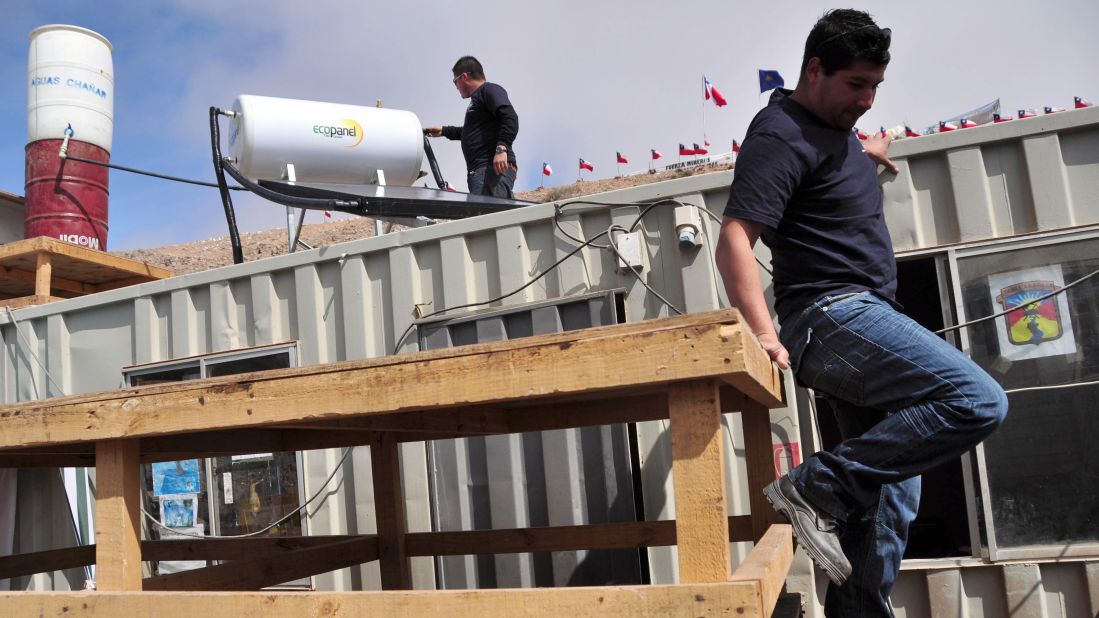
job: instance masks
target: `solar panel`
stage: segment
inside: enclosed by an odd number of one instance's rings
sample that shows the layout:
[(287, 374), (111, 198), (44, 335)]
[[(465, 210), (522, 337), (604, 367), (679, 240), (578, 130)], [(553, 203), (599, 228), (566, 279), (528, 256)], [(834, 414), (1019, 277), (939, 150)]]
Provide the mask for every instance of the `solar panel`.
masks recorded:
[(294, 197), (336, 199), (354, 203), (358, 206), (328, 208), (317, 206), (307, 208), (318, 210), (335, 210), (361, 216), (382, 217), (415, 217), (419, 216), (442, 219), (458, 219), (505, 211), (536, 204), (533, 202), (501, 198), (421, 187), (312, 183), (290, 183), (262, 180), (258, 183), (264, 188)]

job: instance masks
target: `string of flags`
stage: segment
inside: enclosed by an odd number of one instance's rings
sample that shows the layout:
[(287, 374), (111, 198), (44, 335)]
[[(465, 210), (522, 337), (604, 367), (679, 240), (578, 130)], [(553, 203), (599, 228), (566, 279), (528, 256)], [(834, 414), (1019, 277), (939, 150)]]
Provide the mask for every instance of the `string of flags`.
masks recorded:
[[(975, 114), (980, 121), (987, 123), (991, 115), (991, 124), (1036, 117), (1040, 114), (1035, 108), (1018, 109), (1016, 117), (1002, 115), (998, 112), (999, 104), (998, 98), (993, 104), (968, 112), (968, 116), (956, 117), (949, 121), (940, 121), (937, 126), (928, 127), (922, 131), (913, 130), (907, 123), (888, 129), (882, 125), (879, 131), (880, 136), (896, 139), (919, 137), (935, 133), (948, 132), (982, 126), (980, 122), (969, 116)], [(778, 88), (785, 88), (785, 82), (778, 70), (758, 69), (760, 94)], [(706, 102), (712, 101), (716, 107), (728, 106), (728, 101), (708, 77), (703, 74), (703, 109)], [(711, 144), (704, 134), (703, 145), (694, 142), (689, 149), (683, 142), (679, 144), (678, 155), (683, 156), (708, 155)], [(1094, 106), (1090, 100), (1077, 96), (1073, 100), (1075, 110)], [(594, 172), (594, 164), (581, 157), (578, 162), (578, 170)], [(1046, 106), (1041, 110), (1046, 115), (1068, 111), (1062, 107)], [(616, 165), (629, 164), (629, 158), (620, 151), (615, 152)], [(662, 153), (656, 149), (650, 149), (650, 163), (664, 157)], [(868, 135), (855, 127), (852, 131), (859, 140), (869, 139)], [(548, 162), (543, 162), (542, 175), (552, 176), (552, 168)], [(740, 143), (733, 139), (730, 152), (734, 155), (740, 153)], [(703, 132), (705, 135), (705, 114), (703, 114)], [(997, 111), (991, 113), (991, 107)]]
[[(935, 133), (941, 133), (980, 126), (982, 125), (971, 118), (963, 116), (957, 122), (945, 121), (940, 121), (936, 127), (927, 129), (923, 132), (916, 131), (906, 124), (892, 129), (880, 128), (881, 135), (897, 139), (918, 137)], [(992, 124), (997, 124), (1014, 120), (1038, 117), (1040, 113), (1034, 108), (1017, 109), (1017, 116), (1004, 115), (998, 112), (992, 113)], [(1083, 109), (1094, 105), (1090, 100), (1077, 96), (1074, 99), (1074, 109)], [(1043, 106), (1041, 116), (1069, 111), (1065, 108), (1052, 106)], [(867, 139), (867, 135), (855, 127), (853, 131), (857, 138), (861, 140)]]

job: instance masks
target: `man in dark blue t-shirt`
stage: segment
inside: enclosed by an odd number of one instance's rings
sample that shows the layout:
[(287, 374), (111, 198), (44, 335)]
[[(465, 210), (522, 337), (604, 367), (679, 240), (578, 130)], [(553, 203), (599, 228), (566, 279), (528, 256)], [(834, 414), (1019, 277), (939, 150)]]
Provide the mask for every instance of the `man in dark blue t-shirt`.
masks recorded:
[[(739, 308), (763, 347), (780, 367), (792, 369), (797, 380), (831, 402), (843, 441), (829, 452), (817, 452), (764, 490), (765, 497), (791, 522), (799, 543), (832, 580), (824, 605), (828, 616), (892, 616), (889, 597), (905, 548), (908, 528), (918, 509), (921, 474), (975, 446), (1000, 424), (1008, 408), (1000, 385), (959, 351), (896, 310), (896, 267), (874, 163), (898, 171), (886, 155), (889, 140), (879, 135), (861, 142), (852, 132), (855, 122), (871, 107), (889, 61), (890, 30), (879, 28), (867, 13), (851, 10), (826, 12), (807, 37), (799, 83), (794, 91), (779, 90), (751, 122), (739, 155), (715, 257), (731, 304)], [(767, 307), (752, 247), (760, 237), (771, 250), (776, 314), (782, 327), (778, 335)]]
[(470, 99), (462, 126), (435, 126), (426, 128), (429, 136), (443, 136), (453, 140), (460, 140), (468, 171), (467, 185), (470, 193), (509, 198), (513, 197), (512, 191), (517, 172), (516, 158), (512, 146), (518, 132), (518, 117), (503, 87), (486, 81), (482, 66), (473, 56), (464, 56), (457, 61), (452, 70), (454, 83), (463, 99)]

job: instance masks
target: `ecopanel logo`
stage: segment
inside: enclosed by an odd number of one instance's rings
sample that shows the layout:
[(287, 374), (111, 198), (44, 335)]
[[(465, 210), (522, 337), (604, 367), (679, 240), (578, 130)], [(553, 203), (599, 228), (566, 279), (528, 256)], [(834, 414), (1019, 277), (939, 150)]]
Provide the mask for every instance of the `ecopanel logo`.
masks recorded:
[(349, 148), (358, 146), (362, 142), (364, 132), (362, 127), (356, 120), (344, 118), (340, 121), (338, 125), (331, 125), (315, 124), (312, 128), (314, 133), (321, 135), (327, 138), (344, 140), (346, 143), (344, 145)]

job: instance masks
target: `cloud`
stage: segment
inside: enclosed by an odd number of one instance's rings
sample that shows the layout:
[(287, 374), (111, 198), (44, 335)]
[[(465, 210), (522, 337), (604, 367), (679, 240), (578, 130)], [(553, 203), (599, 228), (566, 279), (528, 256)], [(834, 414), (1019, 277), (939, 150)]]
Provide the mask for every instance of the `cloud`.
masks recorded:
[[(489, 78), (507, 88), (520, 116), (520, 134), (515, 146), (521, 168), (517, 189), (538, 187), (542, 161), (551, 162), (556, 172), (547, 185), (570, 182), (579, 156), (595, 163), (597, 177), (613, 175), (615, 150), (630, 155), (629, 169), (643, 169), (651, 147), (673, 158), (676, 145), (709, 139), (717, 152), (742, 135), (761, 103), (755, 74), (758, 68), (778, 69), (792, 87), (796, 82), (805, 35), (828, 4), (785, 0), (750, 4), (713, 0), (676, 4), (653, 0), (638, 1), (525, 3), (499, 1), (391, 3), (289, 2), (186, 0), (134, 4), (111, 0), (105, 3), (20, 3), (1, 27), (7, 41), (0, 49), (2, 83), (21, 84), (26, 68), (26, 33), (42, 23), (73, 22), (101, 31), (114, 43), (117, 89), (114, 162), (172, 174), (212, 180), (207, 111), (210, 106), (229, 107), (237, 96), (246, 93), (373, 106), (380, 98), (386, 107), (413, 110), (424, 124), (460, 124), (465, 107), (450, 81), (450, 67), (459, 56), (470, 53), (482, 60)], [(1092, 65), (1099, 54), (1099, 41), (1089, 30), (1099, 19), (1099, 4), (1055, 0), (1038, 11), (1019, 1), (1003, 3), (993, 12), (980, 2), (931, 0), (926, 3), (887, 3), (871, 9), (880, 23), (893, 28), (893, 59), (874, 109), (859, 124), (866, 130), (905, 122), (922, 127), (1000, 96), (1006, 109), (1071, 104), (1072, 95), (1099, 98), (1099, 76)], [(146, 239), (176, 237), (180, 241), (224, 233), (224, 214), (216, 191), (111, 173), (112, 248), (147, 246)], [(21, 193), (25, 90), (17, 85), (2, 103), (0, 189)], [(283, 207), (236, 195), (242, 232), (283, 224)], [(446, 178), (464, 188), (464, 164), (458, 143), (432, 142)], [(730, 101), (726, 108), (703, 107), (701, 80), (705, 73)]]

